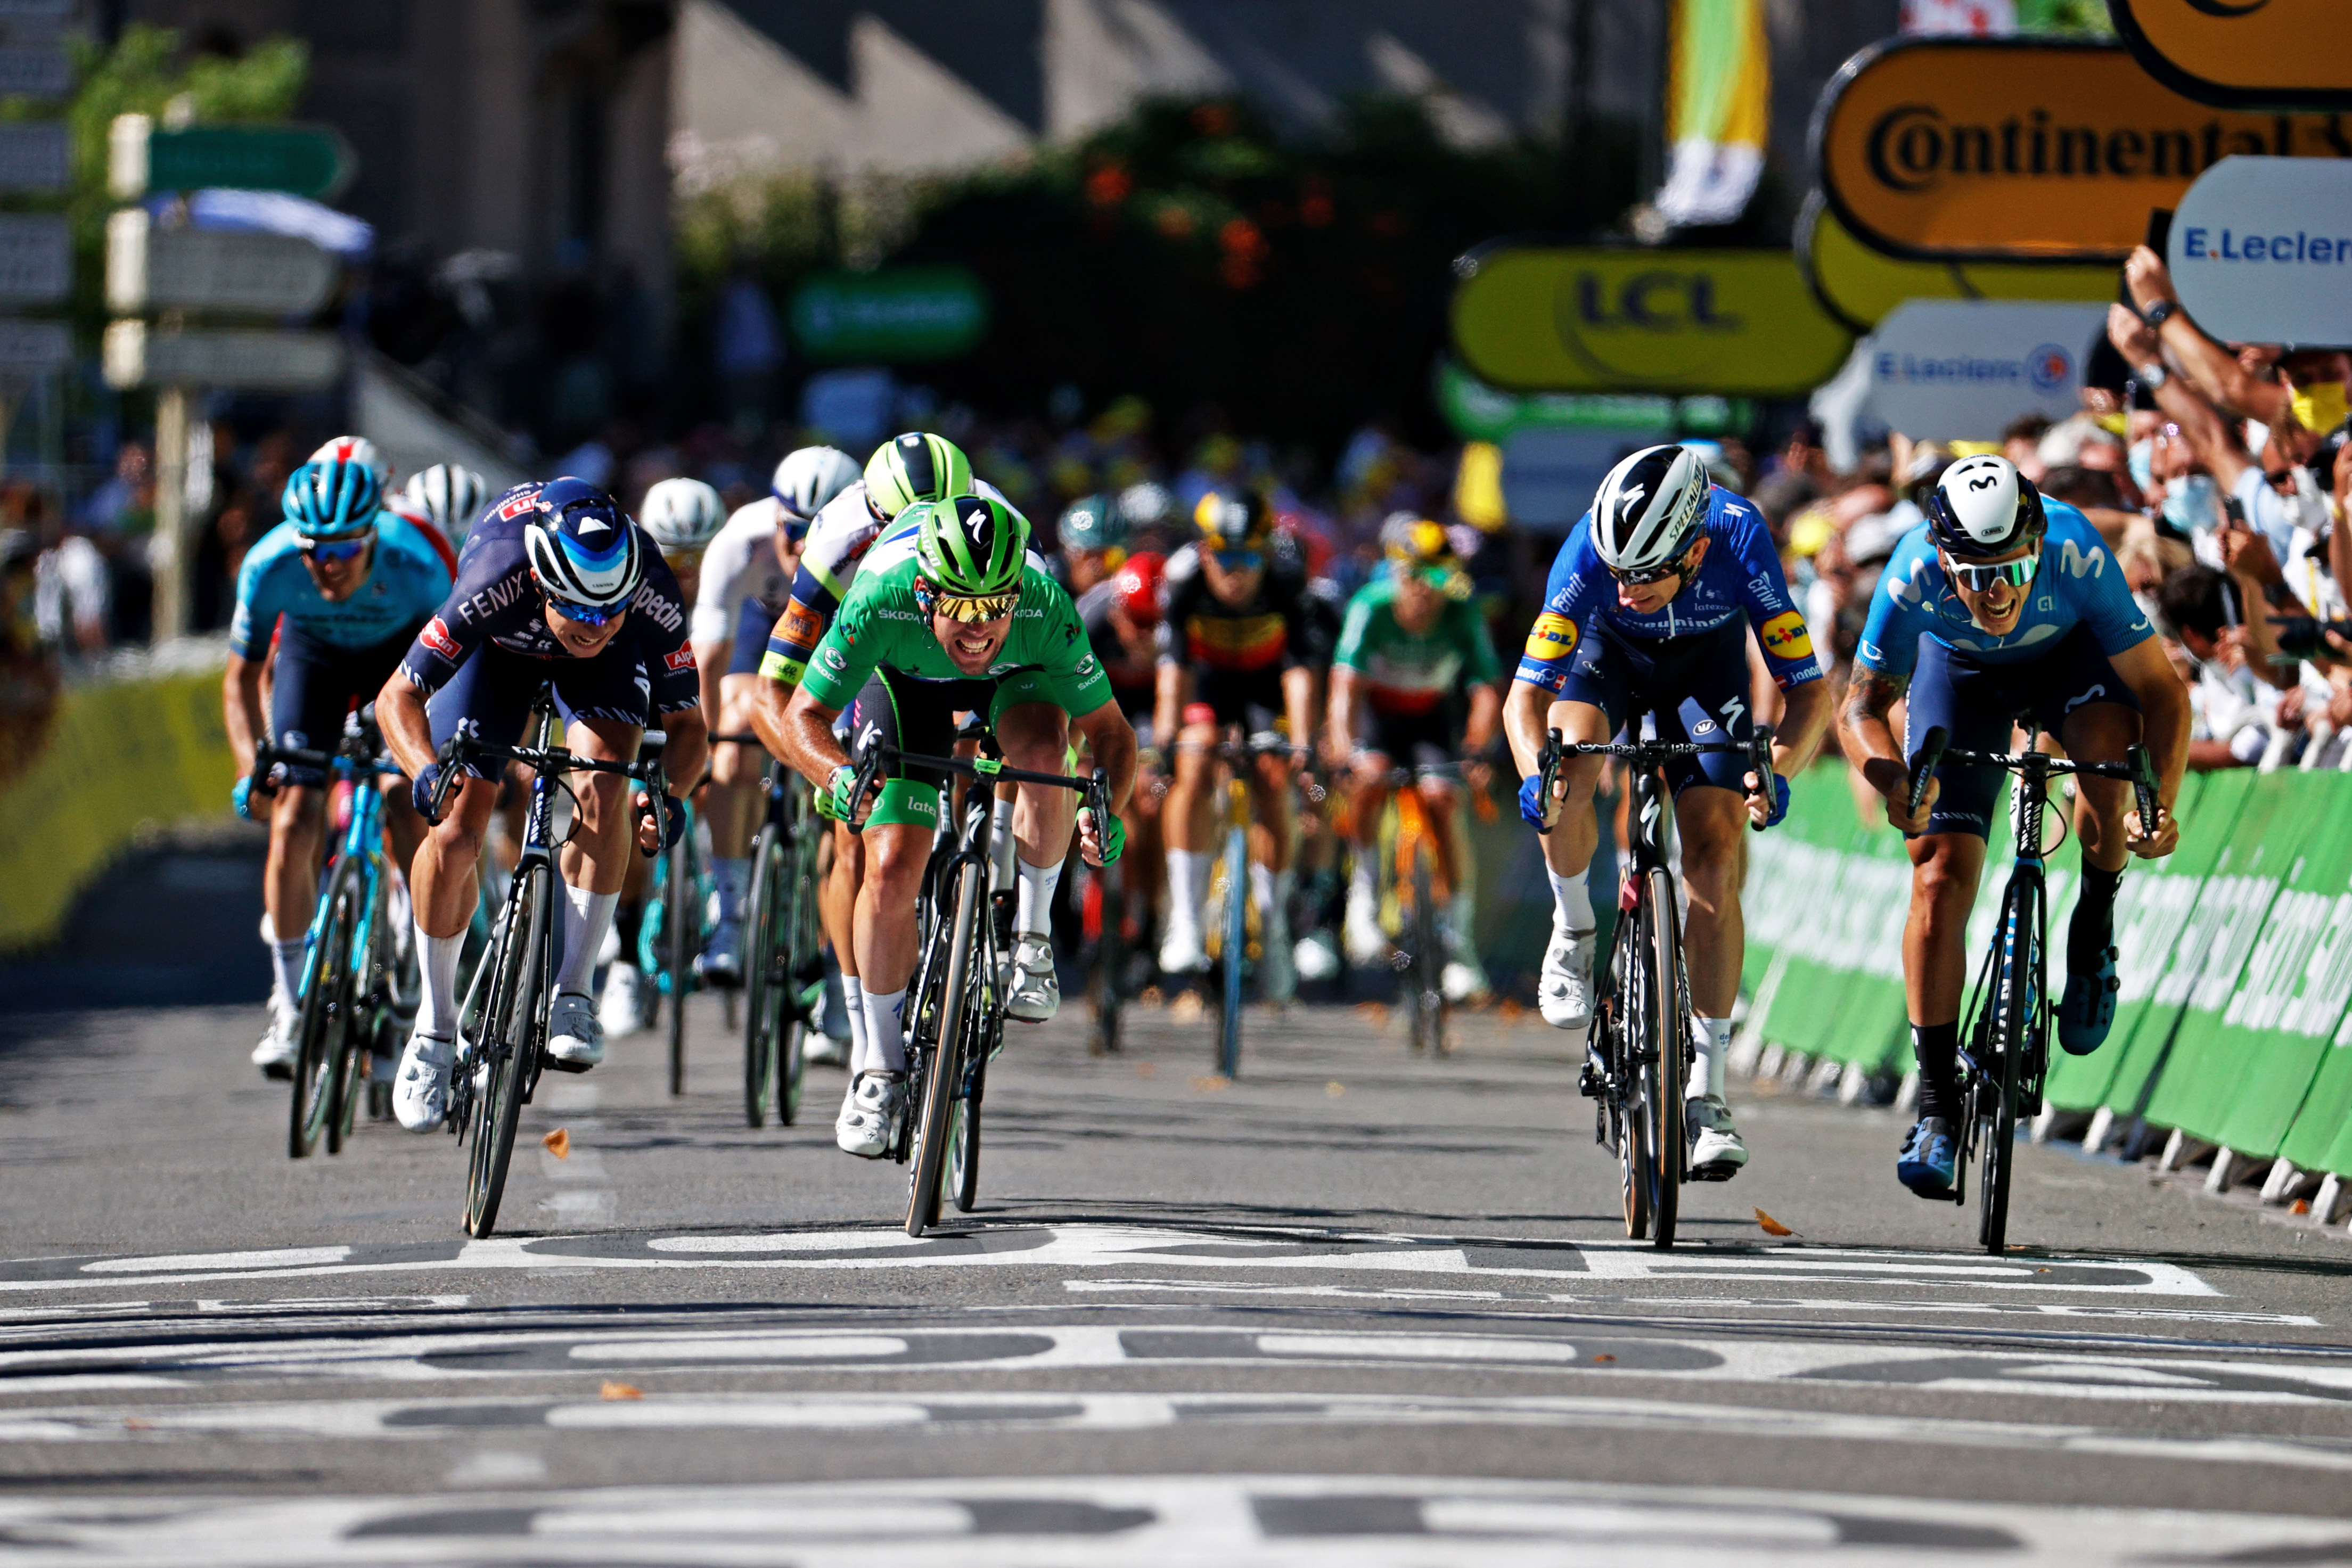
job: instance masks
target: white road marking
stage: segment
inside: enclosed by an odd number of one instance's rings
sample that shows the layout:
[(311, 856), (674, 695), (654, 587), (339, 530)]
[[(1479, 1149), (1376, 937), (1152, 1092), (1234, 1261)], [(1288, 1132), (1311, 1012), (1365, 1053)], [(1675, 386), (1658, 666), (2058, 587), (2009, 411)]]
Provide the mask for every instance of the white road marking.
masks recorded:
[(890, 1336), (815, 1335), (789, 1333), (754, 1336), (676, 1337), (655, 1340), (629, 1340), (572, 1346), (569, 1354), (573, 1360), (602, 1363), (638, 1361), (716, 1360), (836, 1360), (902, 1355), (908, 1350), (908, 1341)]
[(280, 1271), (342, 1262), (353, 1251), (350, 1246), (325, 1247), (101, 1260), (81, 1265), (85, 1273), (173, 1273), (194, 1270), (259, 1270)]
[(1258, 1350), (1269, 1356), (1305, 1357), (1344, 1356), (1358, 1359), (1368, 1357), (1425, 1360), (1507, 1362), (1574, 1362), (1580, 1358), (1576, 1344), (1562, 1342), (1499, 1337), (1326, 1333), (1262, 1333), (1255, 1336)]

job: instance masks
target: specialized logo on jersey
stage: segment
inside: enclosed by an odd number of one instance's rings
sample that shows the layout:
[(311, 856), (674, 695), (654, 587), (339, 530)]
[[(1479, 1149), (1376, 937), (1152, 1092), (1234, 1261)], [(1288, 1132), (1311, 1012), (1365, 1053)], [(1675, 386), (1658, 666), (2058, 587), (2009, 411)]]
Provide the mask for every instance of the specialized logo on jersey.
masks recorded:
[(672, 673), (693, 670), (697, 667), (695, 653), (689, 643), (665, 655), (665, 664), (667, 670)]
[(1574, 622), (1558, 612), (1547, 612), (1538, 616), (1526, 641), (1524, 651), (1527, 657), (1541, 661), (1549, 661), (1573, 653), (1579, 641), (1580, 632)]
[(1759, 632), (1760, 641), (1767, 653), (1782, 660), (1797, 660), (1813, 657), (1813, 650), (1806, 624), (1799, 612), (1791, 611), (1774, 617), (1765, 622)]
[(459, 657), (461, 650), (457, 641), (449, 632), (443, 620), (437, 614), (426, 622), (420, 634), (420, 640), (426, 648), (445, 658), (453, 659)]

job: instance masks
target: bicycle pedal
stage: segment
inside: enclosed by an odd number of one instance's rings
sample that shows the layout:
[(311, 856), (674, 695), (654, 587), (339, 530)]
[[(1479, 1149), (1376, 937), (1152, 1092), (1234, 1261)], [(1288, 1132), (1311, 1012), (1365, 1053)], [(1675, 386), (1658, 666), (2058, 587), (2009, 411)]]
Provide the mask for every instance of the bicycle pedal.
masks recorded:
[(1742, 1166), (1719, 1161), (1692, 1167), (1687, 1176), (1687, 1181), (1716, 1183), (1727, 1182), (1737, 1176)]
[[(593, 1070), (594, 1063), (578, 1063), (569, 1062), (549, 1056), (542, 1059), (544, 1069), (572, 1073), (583, 1073)], [(526, 1092), (524, 1103), (530, 1103), (530, 1095)]]

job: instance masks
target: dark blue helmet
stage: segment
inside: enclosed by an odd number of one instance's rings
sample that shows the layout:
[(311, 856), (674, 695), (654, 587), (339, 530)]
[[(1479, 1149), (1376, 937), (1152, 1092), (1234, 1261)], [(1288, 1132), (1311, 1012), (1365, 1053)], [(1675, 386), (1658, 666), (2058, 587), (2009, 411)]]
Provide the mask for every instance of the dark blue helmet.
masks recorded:
[(527, 554), (535, 576), (550, 597), (567, 604), (607, 612), (624, 606), (635, 591), (642, 574), (642, 553), (635, 527), (608, 494), (581, 479), (564, 476), (542, 486), (534, 500), (534, 509), (523, 529)]
[(358, 462), (331, 460), (308, 463), (293, 471), (281, 496), (284, 517), (306, 547), (323, 539), (352, 538), (373, 530), (382, 502), (381, 482), (371, 468)]

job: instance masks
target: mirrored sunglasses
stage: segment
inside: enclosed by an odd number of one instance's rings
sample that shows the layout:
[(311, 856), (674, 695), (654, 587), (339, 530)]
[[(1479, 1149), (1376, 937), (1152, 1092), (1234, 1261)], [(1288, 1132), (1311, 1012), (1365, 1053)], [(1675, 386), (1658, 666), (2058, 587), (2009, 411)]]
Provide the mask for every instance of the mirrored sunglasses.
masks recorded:
[(601, 607), (575, 603), (549, 595), (545, 601), (549, 610), (571, 621), (585, 625), (601, 627), (618, 618), (625, 612), (626, 604)]
[(1258, 570), (1264, 564), (1264, 553), (1257, 550), (1243, 550), (1215, 549), (1211, 552), (1220, 568), (1230, 572), (1244, 572)]
[(328, 539), (314, 539), (302, 543), (302, 553), (310, 560), (323, 564), (342, 562), (354, 559), (363, 553), (374, 538), (371, 533), (346, 538)]
[(1017, 605), (1020, 595), (1016, 592), (978, 596), (936, 594), (930, 595), (932, 611), (961, 623), (977, 624), (992, 622), (1010, 615)]
[(1955, 582), (1972, 591), (1984, 592), (2001, 583), (2021, 589), (2031, 584), (2038, 570), (2040, 552), (2036, 551), (2018, 559), (1992, 564), (1975, 564), (1955, 561), (1948, 562)]
[(1683, 559), (1679, 559), (1653, 568), (1632, 570), (1611, 570), (1612, 577), (1622, 585), (1635, 587), (1651, 585), (1682, 574), (1685, 569)]

